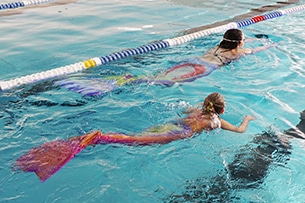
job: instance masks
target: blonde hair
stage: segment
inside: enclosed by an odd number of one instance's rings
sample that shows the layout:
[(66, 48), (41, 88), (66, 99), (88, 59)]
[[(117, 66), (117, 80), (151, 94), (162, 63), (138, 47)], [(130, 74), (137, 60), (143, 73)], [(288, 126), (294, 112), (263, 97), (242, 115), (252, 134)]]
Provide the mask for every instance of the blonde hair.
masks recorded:
[(220, 93), (214, 92), (216, 93), (209, 94), (205, 99), (202, 108), (202, 113), (205, 114), (209, 114), (214, 113), (221, 114), (223, 110), (225, 107), (225, 101), (223, 97)]

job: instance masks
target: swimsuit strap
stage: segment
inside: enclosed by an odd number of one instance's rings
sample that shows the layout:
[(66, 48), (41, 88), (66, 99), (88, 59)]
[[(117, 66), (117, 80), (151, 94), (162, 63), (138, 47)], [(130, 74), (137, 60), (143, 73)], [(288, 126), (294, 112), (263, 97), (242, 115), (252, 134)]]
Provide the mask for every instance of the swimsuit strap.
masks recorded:
[[(233, 60), (225, 56), (221, 56), (217, 54), (217, 52), (219, 48), (219, 46), (214, 52), (214, 56), (216, 56), (222, 64), (222, 65), (226, 65), (230, 64)], [(227, 51), (222, 51), (221, 53), (229, 51), (230, 50), (225, 50)], [(225, 62), (221, 57), (225, 58), (226, 60)]]

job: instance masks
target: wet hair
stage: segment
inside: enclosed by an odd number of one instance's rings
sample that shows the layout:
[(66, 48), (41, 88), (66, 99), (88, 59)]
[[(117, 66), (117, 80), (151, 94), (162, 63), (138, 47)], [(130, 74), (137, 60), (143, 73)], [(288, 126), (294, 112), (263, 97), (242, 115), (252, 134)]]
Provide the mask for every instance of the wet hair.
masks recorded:
[(230, 29), (226, 31), (223, 37), (223, 40), (220, 42), (219, 47), (220, 48), (231, 50), (237, 48), (237, 47), (243, 39), (243, 34), (241, 30), (237, 29)]
[(205, 99), (202, 108), (202, 113), (204, 114), (208, 114), (215, 113), (219, 114), (223, 113), (223, 109), (225, 108), (225, 101), (223, 97), (220, 93), (214, 92), (216, 93), (209, 94)]

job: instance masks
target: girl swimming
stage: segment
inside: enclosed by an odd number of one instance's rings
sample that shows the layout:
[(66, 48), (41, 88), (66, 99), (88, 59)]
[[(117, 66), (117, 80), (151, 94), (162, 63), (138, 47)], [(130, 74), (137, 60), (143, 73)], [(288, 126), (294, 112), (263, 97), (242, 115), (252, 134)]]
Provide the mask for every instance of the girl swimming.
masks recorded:
[(149, 83), (170, 86), (176, 83), (191, 82), (201, 77), (210, 75), (214, 70), (219, 69), (223, 66), (227, 65), (233, 61), (238, 60), (240, 57), (251, 54), (276, 46), (277, 43), (270, 44), (265, 46), (257, 47), (252, 49), (248, 48), (243, 48), (245, 40), (244, 34), (238, 29), (228, 29), (225, 33), (219, 45), (211, 49), (201, 56), (185, 60), (168, 69), (163, 73), (150, 76), (136, 76), (131, 74), (116, 76), (112, 76), (104, 78), (91, 78), (87, 79), (81, 78), (70, 78), (58, 81), (55, 83), (70, 90), (78, 92), (85, 96), (95, 96), (102, 95), (126, 84), (135, 83)]
[(114, 132), (102, 133), (99, 131), (94, 131), (84, 135), (69, 138), (68, 140), (57, 140), (46, 143), (37, 148), (34, 148), (17, 159), (16, 164), (16, 168), (20, 169), (26, 172), (35, 172), (41, 181), (45, 181), (76, 155), (89, 145), (104, 144), (111, 144), (113, 143), (131, 145), (141, 145), (164, 144), (177, 140), (189, 138), (204, 131), (209, 131), (218, 128), (241, 133), (246, 131), (249, 121), (256, 119), (249, 115), (245, 116), (242, 122), (239, 126), (235, 126), (219, 117), (224, 113), (225, 105), (225, 101), (222, 95), (218, 93), (212, 93), (206, 97), (202, 105), (202, 108), (189, 108), (187, 111), (187, 116), (174, 122), (163, 125), (159, 125), (149, 128), (143, 132), (130, 135)]

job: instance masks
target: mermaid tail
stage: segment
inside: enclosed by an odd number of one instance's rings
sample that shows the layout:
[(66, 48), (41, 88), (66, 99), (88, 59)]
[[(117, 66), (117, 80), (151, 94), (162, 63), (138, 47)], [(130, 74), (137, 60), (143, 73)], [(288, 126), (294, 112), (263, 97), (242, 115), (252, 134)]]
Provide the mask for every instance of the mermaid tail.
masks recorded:
[(219, 68), (217, 65), (213, 64), (203, 61), (198, 58), (192, 58), (194, 59), (190, 59), (183, 61), (177, 65), (172, 67), (168, 69), (165, 73), (156, 75), (153, 77), (147, 77), (137, 78), (136, 82), (150, 82), (154, 84), (159, 84), (163, 85), (170, 86), (176, 83), (189, 82), (191, 82), (201, 77), (207, 76), (213, 72), (214, 70)]
[(15, 167), (26, 172), (35, 172), (36, 174), (42, 182), (46, 180), (54, 174), (77, 154), (89, 145), (95, 144), (100, 133), (99, 131), (95, 132), (92, 132), (82, 136), (73, 137), (67, 140), (57, 140), (45, 143), (40, 146), (41, 147), (31, 149), (31, 150), (17, 159)]
[(192, 135), (192, 131), (189, 126), (185, 125), (168, 123), (167, 125), (159, 125), (148, 129), (142, 133), (131, 136), (121, 133), (111, 133), (103, 134), (99, 131), (92, 132), (81, 136), (72, 137), (67, 140), (57, 140), (46, 143), (37, 148), (34, 148), (17, 159), (15, 166), (15, 169), (19, 169), (25, 172), (35, 172), (36, 174), (42, 182), (46, 180), (54, 174), (75, 156), (88, 146), (98, 144), (111, 144), (113, 143), (129, 145), (141, 145), (164, 144), (171, 142), (175, 140), (184, 139), (189, 137)]
[(165, 77), (171, 78), (172, 81), (179, 82), (191, 82), (201, 77), (207, 76), (214, 71), (214, 70), (219, 68), (217, 65), (208, 63), (199, 59), (200, 58), (194, 58), (192, 59), (186, 60), (175, 66), (167, 70), (164, 74)]
[(136, 83), (143, 83), (148, 82), (150, 83), (163, 85), (167, 86), (171, 86), (176, 83), (189, 82), (191, 82), (201, 77), (207, 76), (213, 72), (214, 70), (219, 68), (217, 65), (208, 63), (199, 59), (200, 58), (195, 58), (183, 61), (177, 65), (172, 67), (168, 69), (165, 73), (156, 75), (152, 77), (146, 76), (148, 77), (140, 77), (136, 78), (133, 82)]
[(69, 78), (55, 82), (55, 84), (59, 85), (66, 88), (70, 90), (81, 94), (84, 96), (100, 96), (112, 91), (123, 85), (136, 79), (135, 77), (129, 74), (122, 76), (113, 76), (105, 78), (100, 78), (94, 77), (92, 78), (74, 77)]
[(219, 68), (217, 65), (211, 64), (203, 61), (198, 58), (193, 58), (182, 62), (177, 65), (170, 68), (164, 73), (153, 76), (134, 76), (130, 74), (125, 75), (121, 76), (112, 76), (104, 78), (96, 78), (98, 77), (89, 78), (73, 77), (62, 80), (56, 82), (56, 84), (66, 88), (70, 90), (81, 94), (84, 96), (96, 96), (103, 95), (120, 87), (126, 84), (131, 83), (149, 83), (163, 85), (167, 86), (171, 86), (176, 83), (188, 82), (192, 82), (198, 78), (209, 75), (214, 70)]
[(100, 144), (108, 144), (113, 143), (111, 144), (118, 143), (116, 144), (135, 145), (145, 145), (162, 144), (166, 144), (174, 140), (183, 139), (182, 135), (178, 134), (171, 136), (165, 135), (160, 135), (156, 136), (152, 135), (144, 136), (129, 136), (125, 134), (115, 133), (111, 133), (100, 136), (99, 141)]
[(98, 138), (97, 142), (100, 144), (109, 144), (114, 143), (130, 145), (145, 145), (162, 144), (166, 144), (175, 140), (184, 139), (189, 137), (192, 135), (192, 131), (189, 126), (170, 123), (169, 123), (165, 125), (159, 125), (149, 128), (143, 132), (140, 133), (133, 136), (131, 136), (121, 133), (113, 133), (101, 134)]

